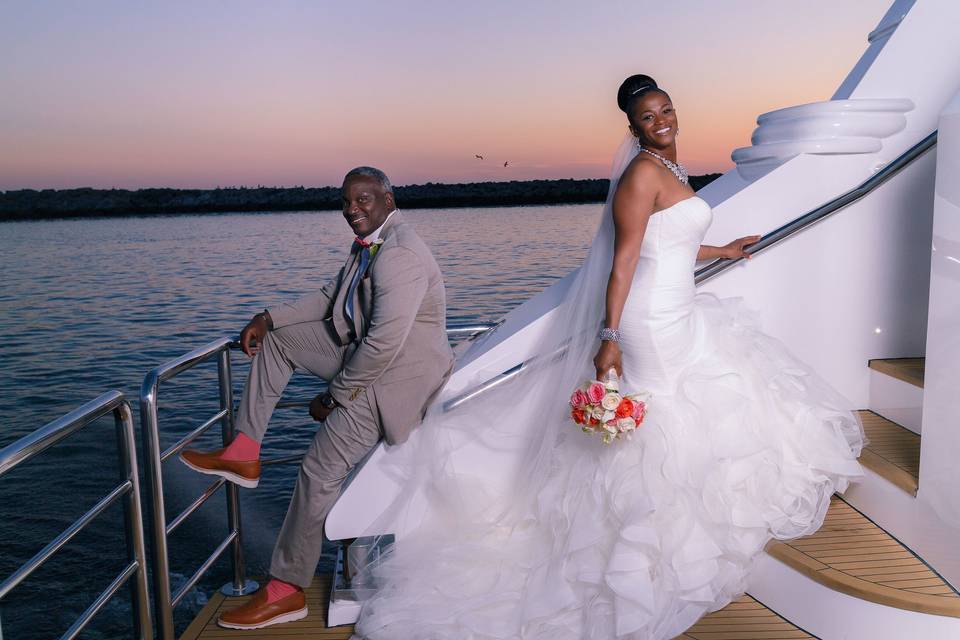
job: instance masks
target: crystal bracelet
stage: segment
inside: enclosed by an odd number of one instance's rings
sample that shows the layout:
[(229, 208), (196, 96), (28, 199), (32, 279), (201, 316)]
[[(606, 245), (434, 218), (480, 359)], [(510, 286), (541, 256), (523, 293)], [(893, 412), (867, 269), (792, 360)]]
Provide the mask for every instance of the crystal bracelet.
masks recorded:
[(620, 341), (621, 335), (619, 330), (607, 327), (601, 329), (599, 335), (600, 341), (609, 341), (617, 343)]

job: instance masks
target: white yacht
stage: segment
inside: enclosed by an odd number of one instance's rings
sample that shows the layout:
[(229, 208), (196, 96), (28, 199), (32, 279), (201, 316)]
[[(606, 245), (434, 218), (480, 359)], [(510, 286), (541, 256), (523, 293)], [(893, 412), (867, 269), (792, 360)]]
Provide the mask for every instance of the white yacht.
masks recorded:
[[(740, 296), (764, 311), (763, 326), (815, 369), (859, 409), (869, 441), (860, 459), (867, 475), (835, 499), (823, 527), (811, 537), (769, 544), (752, 575), (747, 596), (702, 619), (681, 638), (700, 640), (767, 638), (878, 639), (960, 639), (960, 440), (960, 37), (960, 3), (955, 0), (896, 0), (868, 38), (868, 48), (830, 99), (760, 114), (751, 146), (733, 151), (736, 167), (698, 192), (713, 208), (715, 218), (706, 243), (763, 231), (749, 270), (737, 261), (717, 261), (697, 268), (698, 287), (722, 297)], [(166, 521), (161, 464), (216, 424), (231, 438), (233, 411), (230, 378), (231, 339), (224, 338), (151, 371), (144, 381), (140, 402), (147, 518), (142, 516), (130, 410), (122, 394), (113, 391), (0, 451), (0, 475), (98, 417), (113, 410), (129, 457), (121, 484), (85, 517), (0, 585), (1, 599), (113, 500), (127, 499), (130, 564), (65, 637), (74, 637), (124, 583), (133, 583), (140, 638), (174, 638), (172, 611), (219, 556), (232, 553), (234, 576), (184, 632), (182, 638), (228, 638), (232, 632), (215, 626), (217, 612), (257, 588), (245, 575), (236, 487), (218, 480), (182, 513)], [(459, 349), (457, 370), (437, 401), (446, 409), (472, 402), (487, 390), (536, 367), (535, 339), (572, 277), (568, 276), (507, 314), (496, 326), (451, 328), (471, 339)], [(393, 452), (381, 444), (355, 472), (326, 522), (328, 538), (376, 545), (404, 535), (404, 522), (383, 516), (402, 488), (386, 472)], [(160, 382), (214, 357), (220, 361), (221, 409), (170, 449), (159, 449), (157, 406)], [(189, 580), (171, 593), (165, 538), (225, 483), (230, 533)], [(340, 561), (334, 576), (317, 580), (308, 593), (312, 615), (306, 620), (256, 632), (234, 632), (237, 638), (349, 637), (364, 597), (364, 590), (347, 588)], [(152, 555), (146, 557), (144, 539), (152, 535)]]

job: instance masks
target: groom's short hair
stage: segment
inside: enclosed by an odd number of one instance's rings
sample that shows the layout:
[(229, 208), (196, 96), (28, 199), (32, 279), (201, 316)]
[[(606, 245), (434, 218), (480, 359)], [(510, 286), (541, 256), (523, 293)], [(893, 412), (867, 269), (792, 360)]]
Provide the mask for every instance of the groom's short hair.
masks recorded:
[(385, 193), (392, 193), (393, 189), (390, 181), (384, 172), (376, 168), (368, 166), (360, 166), (349, 171), (344, 178), (344, 183), (353, 176), (361, 176), (371, 178), (377, 181), (384, 190)]

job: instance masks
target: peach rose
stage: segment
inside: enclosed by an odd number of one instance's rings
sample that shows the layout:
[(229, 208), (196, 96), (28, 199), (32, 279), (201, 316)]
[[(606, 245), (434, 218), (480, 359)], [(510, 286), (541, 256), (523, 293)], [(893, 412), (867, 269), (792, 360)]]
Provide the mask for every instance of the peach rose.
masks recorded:
[(574, 407), (571, 413), (572, 420), (578, 424), (582, 425), (586, 423), (586, 415), (583, 409)]
[(599, 404), (603, 399), (606, 393), (604, 385), (598, 382), (591, 383), (586, 392), (589, 402), (593, 404)]
[(621, 418), (632, 417), (635, 409), (634, 406), (635, 403), (629, 398), (623, 398), (615, 410), (617, 418)]

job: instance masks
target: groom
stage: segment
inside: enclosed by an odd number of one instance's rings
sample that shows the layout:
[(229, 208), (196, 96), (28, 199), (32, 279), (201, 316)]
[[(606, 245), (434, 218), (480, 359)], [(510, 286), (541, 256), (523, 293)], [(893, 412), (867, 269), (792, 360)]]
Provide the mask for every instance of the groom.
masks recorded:
[(337, 498), (346, 474), (383, 438), (390, 444), (403, 443), (453, 369), (453, 357), (445, 332), (445, 295), (441, 273), (429, 249), (397, 210), (391, 185), (383, 171), (361, 166), (348, 172), (342, 186), (343, 215), (357, 237), (339, 274), (317, 292), (257, 314), (240, 333), (243, 351), (254, 357), (237, 414), (237, 436), (227, 448), (211, 452), (183, 451), (180, 460), (198, 472), (221, 476), (245, 487), (257, 487), (260, 474), (260, 445), (273, 410), (294, 370), (300, 368), (328, 381), (328, 390), (310, 402), (310, 416), (324, 423), (304, 457), (292, 499), (272, 557), (269, 582), (246, 603), (221, 615), (220, 626), (248, 630), (303, 618), (308, 614), (303, 589), (311, 583), (321, 552), (324, 520)]

